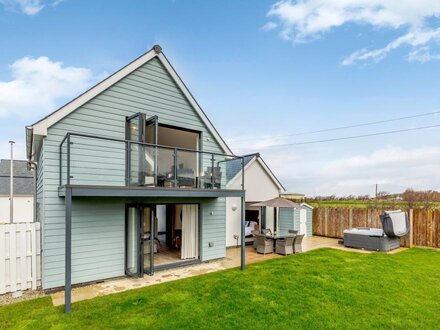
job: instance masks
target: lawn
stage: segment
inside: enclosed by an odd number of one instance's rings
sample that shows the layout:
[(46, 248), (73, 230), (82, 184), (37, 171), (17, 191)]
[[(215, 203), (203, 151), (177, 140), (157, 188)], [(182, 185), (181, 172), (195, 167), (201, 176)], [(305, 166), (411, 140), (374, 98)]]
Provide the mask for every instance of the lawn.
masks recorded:
[(59, 328), (142, 328), (153, 327), (157, 329), (197, 328), (212, 329), (237, 328), (279, 328), (338, 329), (395, 328), (438, 328), (440, 323), (440, 252), (431, 249), (413, 249), (392, 255), (379, 253), (365, 254), (328, 249), (323, 249), (283, 258), (270, 260), (248, 266), (244, 273), (234, 269), (204, 275), (84, 301), (73, 304), (71, 315), (63, 315), (63, 307), (53, 307), (48, 297), (6, 306), (0, 308), (0, 328), (29, 328), (36, 329)]

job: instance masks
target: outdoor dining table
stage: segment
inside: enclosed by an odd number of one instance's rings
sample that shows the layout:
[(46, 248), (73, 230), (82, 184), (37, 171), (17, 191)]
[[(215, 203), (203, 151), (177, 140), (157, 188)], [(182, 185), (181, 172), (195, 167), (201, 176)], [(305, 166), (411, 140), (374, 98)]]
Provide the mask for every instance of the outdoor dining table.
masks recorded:
[(266, 237), (271, 239), (273, 240), (274, 248), (276, 247), (276, 241), (279, 239), (284, 239), (289, 236), (289, 237), (293, 235), (279, 235), (275, 234), (273, 235), (266, 235)]

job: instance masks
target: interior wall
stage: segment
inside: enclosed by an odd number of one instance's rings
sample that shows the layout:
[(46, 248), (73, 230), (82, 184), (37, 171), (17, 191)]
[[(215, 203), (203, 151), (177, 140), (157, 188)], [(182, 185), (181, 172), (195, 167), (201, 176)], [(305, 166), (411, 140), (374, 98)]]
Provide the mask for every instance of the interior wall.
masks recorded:
[[(167, 127), (159, 126), (158, 131), (158, 144), (168, 146), (194, 150), (198, 150), (199, 138), (199, 133), (176, 129)], [(180, 169), (193, 169), (195, 173), (197, 166), (197, 154), (192, 152), (179, 151), (177, 156), (178, 160), (177, 162)], [(172, 166), (174, 165), (173, 150), (160, 150), (158, 157), (159, 170), (163, 175), (167, 172), (171, 172)]]
[[(251, 204), (278, 197), (280, 192), (278, 188), (258, 161), (254, 161), (245, 171), (245, 179), (246, 201), (247, 209), (254, 209), (249, 205)], [(241, 231), (240, 227), (241, 219), (241, 202), (240, 198), (226, 198), (226, 214), (227, 218), (226, 225), (226, 242), (227, 246), (236, 246), (236, 240), (232, 237), (236, 234), (240, 235)], [(270, 228), (273, 233), (275, 231), (274, 224), (274, 208), (266, 208), (266, 228)], [(228, 188), (235, 189), (241, 189), (241, 175), (239, 175), (236, 180), (228, 184)], [(232, 207), (233, 205), (237, 206), (237, 210), (233, 212)]]

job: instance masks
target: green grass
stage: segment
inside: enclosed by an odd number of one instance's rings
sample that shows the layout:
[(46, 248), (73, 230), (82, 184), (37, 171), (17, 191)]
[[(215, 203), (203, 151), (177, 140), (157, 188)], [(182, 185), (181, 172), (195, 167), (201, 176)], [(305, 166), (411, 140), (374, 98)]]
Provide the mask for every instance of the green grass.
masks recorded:
[(366, 329), (370, 328), (405, 329), (423, 329), (438, 328), (440, 323), (440, 251), (416, 248), (392, 255), (379, 253), (369, 254), (323, 249), (288, 257), (270, 260), (248, 266), (244, 273), (234, 269), (204, 275), (107, 296), (72, 304), (72, 315), (63, 315), (63, 307), (53, 307), (49, 297), (0, 307), (0, 328), (64, 329), (135, 328), (176, 329), (180, 328), (203, 329), (247, 328), (258, 329), (276, 328), (341, 329)]

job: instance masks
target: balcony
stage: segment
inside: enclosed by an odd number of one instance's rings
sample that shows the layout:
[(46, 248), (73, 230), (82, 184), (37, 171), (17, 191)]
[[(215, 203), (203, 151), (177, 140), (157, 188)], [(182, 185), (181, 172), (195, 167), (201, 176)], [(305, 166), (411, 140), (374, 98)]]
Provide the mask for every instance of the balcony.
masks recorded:
[(60, 166), (59, 173), (59, 195), (64, 197), (66, 187), (75, 188), (78, 195), (91, 196), (114, 196), (177, 197), (190, 196), (201, 197), (241, 196), (243, 190), (227, 190), (226, 185), (226, 167), (229, 162), (234, 160), (240, 162), (244, 157), (210, 152), (185, 149), (106, 137), (72, 133), (67, 133), (61, 143), (59, 149)]

